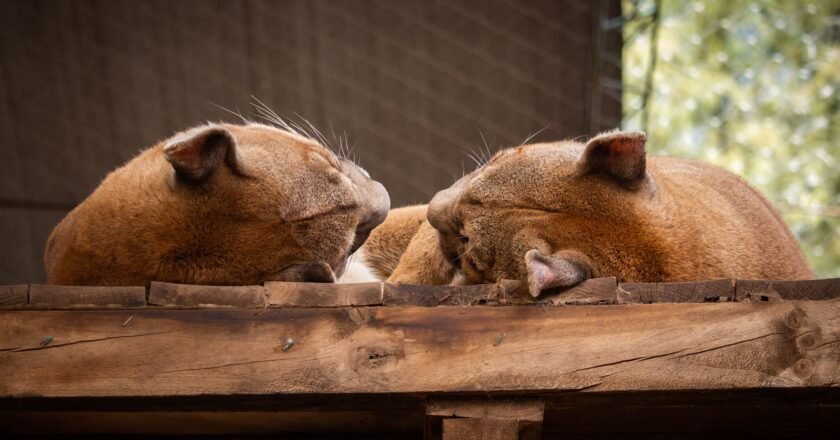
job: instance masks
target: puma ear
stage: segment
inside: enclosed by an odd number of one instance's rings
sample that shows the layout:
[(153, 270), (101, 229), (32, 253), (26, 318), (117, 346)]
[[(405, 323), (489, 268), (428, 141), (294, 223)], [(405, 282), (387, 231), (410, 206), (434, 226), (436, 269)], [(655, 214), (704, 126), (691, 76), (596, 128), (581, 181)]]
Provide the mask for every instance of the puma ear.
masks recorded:
[(645, 177), (646, 160), (645, 153), (646, 134), (642, 132), (628, 132), (614, 131), (598, 135), (589, 141), (582, 156), (579, 160), (580, 166), (584, 173), (602, 173), (612, 177), (624, 183), (630, 183), (638, 181)]
[(573, 252), (562, 252), (546, 256), (534, 248), (526, 253), (525, 258), (527, 272), (529, 292), (533, 298), (538, 297), (542, 291), (552, 288), (573, 286), (591, 277), (591, 271), (583, 256)]
[(199, 182), (209, 177), (223, 161), (237, 171), (236, 140), (232, 133), (223, 127), (216, 125), (210, 125), (195, 128), (179, 134), (170, 139), (163, 148), (166, 158), (172, 165), (178, 177), (188, 181)]
[(293, 282), (335, 283), (335, 276), (333, 271), (327, 263), (320, 261), (320, 262), (296, 264), (288, 267), (279, 272), (274, 280), (278, 281)]

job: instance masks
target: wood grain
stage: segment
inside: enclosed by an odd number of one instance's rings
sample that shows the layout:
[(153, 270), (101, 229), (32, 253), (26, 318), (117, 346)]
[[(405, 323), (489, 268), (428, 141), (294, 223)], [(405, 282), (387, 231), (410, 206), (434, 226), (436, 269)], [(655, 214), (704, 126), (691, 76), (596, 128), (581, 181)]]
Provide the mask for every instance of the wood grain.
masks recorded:
[(474, 440), (478, 439), (489, 440), (516, 440), (519, 438), (518, 431), (518, 424), (517, 420), (487, 419), (453, 418), (443, 420), (443, 425), (442, 440)]
[(26, 305), (28, 302), (28, 297), (29, 285), (7, 285), (5, 286), (0, 286), (0, 307), (7, 306), (13, 306)]
[(544, 404), (539, 401), (527, 401), (499, 400), (497, 401), (453, 401), (431, 402), (427, 408), (427, 420), (425, 434), (425, 439), (476, 439), (480, 438), (519, 439), (540, 439), (544, 410)]
[(262, 286), (213, 286), (191, 285), (156, 282), (150, 284), (149, 305), (188, 307), (213, 306), (221, 306), (241, 308), (261, 308), (265, 306), (266, 298), (266, 289)]
[(612, 277), (590, 279), (570, 288), (548, 290), (536, 299), (528, 295), (526, 284), (516, 280), (502, 280), (496, 284), (489, 284), (458, 286), (433, 286), (385, 283), (384, 290), (383, 305), (389, 306), (400, 305), (407, 305), (428, 307), (442, 305), (476, 306), (483, 305), (581, 305), (614, 304), (616, 300), (616, 279)]
[[(505, 391), (579, 391), (584, 392), (822, 386), (840, 383), (837, 358), (840, 354), (840, 301), (790, 301), (771, 303), (658, 304), (648, 305), (553, 307), (400, 307), (239, 310), (209, 309), (190, 310), (72, 311), (0, 311), (0, 397), (26, 395), (53, 396), (185, 396), (238, 394), (476, 392)], [(52, 336), (51, 344), (40, 345), (46, 336)], [(121, 326), (131, 314), (131, 325)], [(289, 337), (295, 342), (286, 348)]]
[(618, 288), (618, 303), (694, 303), (735, 301), (735, 285), (733, 279), (718, 279), (708, 281), (665, 283), (619, 283)]
[(546, 302), (555, 305), (600, 305), (615, 304), (617, 301), (617, 282), (615, 277), (600, 278), (588, 279), (577, 285), (570, 288), (560, 290), (552, 289), (542, 294), (539, 298), (539, 302)]
[(270, 307), (333, 307), (382, 305), (382, 283), (377, 282), (369, 283), (345, 284), (312, 283), (266, 282), (265, 286), (268, 293), (268, 302)]
[(800, 300), (822, 300), (840, 297), (840, 278), (829, 279), (790, 281), (752, 280), (736, 280), (737, 296), (739, 300), (746, 301)]
[(523, 304), (530, 302), (519, 295), (512, 295), (502, 284), (487, 284), (456, 286), (442, 286), (399, 284), (384, 283), (383, 305), (390, 306), (413, 306), (430, 307), (442, 305), (474, 306), (483, 305)]
[(85, 306), (107, 306), (130, 307), (141, 307), (146, 306), (146, 292), (145, 287), (139, 286), (120, 287), (116, 286), (65, 286), (32, 284), (29, 289), (29, 304), (37, 306), (62, 307)]

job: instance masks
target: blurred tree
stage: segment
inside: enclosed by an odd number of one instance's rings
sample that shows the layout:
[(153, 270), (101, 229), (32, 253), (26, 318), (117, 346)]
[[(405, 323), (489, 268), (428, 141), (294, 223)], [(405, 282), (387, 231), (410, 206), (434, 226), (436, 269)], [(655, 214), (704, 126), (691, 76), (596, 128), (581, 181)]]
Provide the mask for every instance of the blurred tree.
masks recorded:
[(624, 0), (622, 6), (625, 19), (623, 65), (624, 129), (643, 129), (649, 134), (649, 152), (708, 160), (744, 177), (771, 199), (800, 241), (802, 248), (819, 277), (840, 277), (840, 107), (840, 0), (803, 2), (720, 0), (686, 2), (674, 0)]

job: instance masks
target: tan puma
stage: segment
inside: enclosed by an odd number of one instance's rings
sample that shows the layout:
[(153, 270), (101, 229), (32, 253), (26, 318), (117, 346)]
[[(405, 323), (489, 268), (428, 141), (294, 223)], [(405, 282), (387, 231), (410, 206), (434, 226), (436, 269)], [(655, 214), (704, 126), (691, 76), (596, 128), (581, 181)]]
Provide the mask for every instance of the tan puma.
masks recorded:
[[(768, 201), (739, 177), (712, 165), (689, 160), (659, 157), (645, 158), (646, 135), (639, 132), (611, 132), (599, 135), (585, 144), (569, 141), (525, 145), (500, 151), (486, 164), (437, 194), (428, 206), (427, 218), (438, 234), (417, 234), (406, 248), (398, 264), (385, 274), (392, 283), (437, 284), (450, 282), (457, 270), (468, 283), (494, 282), (500, 279), (527, 280), (530, 293), (534, 296), (547, 289), (571, 286), (591, 277), (614, 276), (624, 282), (664, 282), (721, 278), (806, 279), (814, 277), (795, 239)], [(374, 261), (374, 247), (364, 248), (370, 261)], [(385, 231), (391, 227), (387, 220), (380, 228)]]
[(372, 228), (384, 220), (390, 204), (386, 190), (354, 164), (338, 157), (318, 142), (295, 133), (262, 124), (235, 125), (211, 124), (187, 130), (146, 150), (104, 179), (100, 186), (56, 227), (47, 243), (45, 262), (49, 283), (76, 285), (139, 285), (154, 281), (207, 284), (251, 284), (269, 280), (332, 282), (343, 271), (347, 256), (364, 242)]

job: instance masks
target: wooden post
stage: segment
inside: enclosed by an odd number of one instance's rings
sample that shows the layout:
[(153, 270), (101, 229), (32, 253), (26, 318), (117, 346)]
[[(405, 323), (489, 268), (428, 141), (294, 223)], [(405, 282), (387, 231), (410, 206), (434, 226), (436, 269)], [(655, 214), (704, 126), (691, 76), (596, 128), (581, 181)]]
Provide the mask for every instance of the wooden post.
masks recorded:
[(499, 440), (535, 440), (540, 438), (544, 411), (544, 403), (535, 401), (494, 401), (490, 402), (458, 401), (454, 402), (432, 402), (427, 408), (427, 422), (424, 436), (426, 440), (463, 440), (476, 439)]

